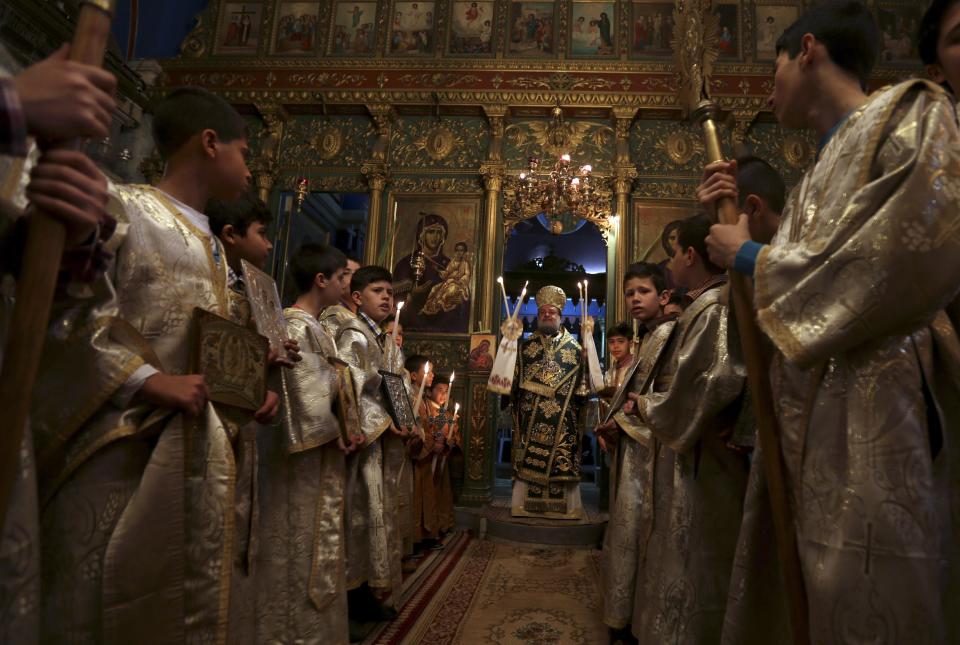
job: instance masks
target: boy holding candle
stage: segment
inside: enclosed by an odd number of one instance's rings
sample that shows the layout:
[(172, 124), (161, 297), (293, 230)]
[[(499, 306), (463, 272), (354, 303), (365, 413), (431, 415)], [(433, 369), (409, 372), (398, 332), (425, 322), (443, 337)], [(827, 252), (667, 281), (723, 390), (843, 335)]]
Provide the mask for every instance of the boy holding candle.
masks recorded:
[(433, 480), (433, 457), (442, 453), (443, 449), (442, 428), (438, 427), (440, 420), (437, 414), (438, 407), (432, 404), (430, 395), (435, 375), (428, 359), (422, 355), (414, 355), (407, 360), (406, 366), (417, 393), (415, 408), (424, 434), (420, 450), (412, 455), (414, 464), (414, 492), (412, 508), (413, 512), (414, 536), (417, 552), (436, 546), (440, 531), (437, 492)]

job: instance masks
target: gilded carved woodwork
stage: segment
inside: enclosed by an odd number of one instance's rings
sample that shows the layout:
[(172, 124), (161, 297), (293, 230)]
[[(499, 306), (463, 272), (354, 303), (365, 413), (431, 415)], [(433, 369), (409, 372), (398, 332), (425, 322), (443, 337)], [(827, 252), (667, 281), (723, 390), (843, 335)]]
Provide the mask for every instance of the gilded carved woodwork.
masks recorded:
[(489, 134), (486, 125), (481, 117), (449, 117), (439, 121), (432, 119), (400, 119), (393, 131), (391, 146), (391, 164), (408, 167), (417, 167), (428, 168), (432, 167), (461, 169), (477, 167), (483, 159), (487, 149)]
[(404, 353), (408, 356), (420, 354), (430, 357), (432, 368), (437, 372), (449, 372), (453, 370), (461, 370), (465, 369), (469, 348), (469, 337), (451, 339), (447, 337), (432, 337), (424, 335), (404, 341)]
[(511, 167), (516, 168), (525, 166), (529, 157), (538, 157), (546, 163), (567, 152), (576, 163), (588, 163), (593, 165), (595, 171), (602, 173), (609, 169), (615, 149), (615, 130), (605, 123), (587, 121), (565, 120), (559, 127), (550, 121), (540, 120), (531, 120), (511, 123), (504, 130), (504, 153)]
[(468, 454), (467, 475), (469, 479), (479, 482), (486, 479), (484, 465), (489, 451), (487, 449), (488, 445), (487, 438), (489, 434), (488, 411), (488, 392), (485, 382), (473, 383), (470, 411), (471, 417), (471, 423)]
[(467, 194), (483, 192), (483, 186), (479, 178), (475, 174), (467, 177), (436, 177), (398, 176), (391, 178), (391, 189), (399, 193), (460, 193)]

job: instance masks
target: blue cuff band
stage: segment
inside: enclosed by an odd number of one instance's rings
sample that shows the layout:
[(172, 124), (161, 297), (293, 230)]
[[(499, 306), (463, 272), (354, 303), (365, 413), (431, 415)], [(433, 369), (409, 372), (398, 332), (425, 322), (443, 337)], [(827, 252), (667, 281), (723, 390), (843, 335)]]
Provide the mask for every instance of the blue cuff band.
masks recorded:
[(749, 276), (753, 276), (758, 255), (764, 245), (754, 241), (746, 241), (740, 248), (735, 256), (734, 265), (734, 270), (741, 273)]

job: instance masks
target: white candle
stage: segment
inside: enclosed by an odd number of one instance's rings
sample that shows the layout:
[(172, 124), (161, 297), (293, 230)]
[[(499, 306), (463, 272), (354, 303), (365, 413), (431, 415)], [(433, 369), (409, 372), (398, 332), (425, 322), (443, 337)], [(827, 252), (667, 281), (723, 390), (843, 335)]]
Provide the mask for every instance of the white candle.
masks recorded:
[(584, 295), (584, 321), (587, 319), (588, 315), (589, 298), (588, 293), (588, 282), (586, 279), (583, 281)]
[(430, 370), (430, 365), (429, 361), (424, 364), (424, 373), (420, 385), (416, 399), (415, 398), (414, 410), (418, 411), (422, 402), (425, 388), (428, 377)]
[(502, 276), (499, 276), (497, 280), (499, 284), (501, 289), (504, 302), (506, 315), (509, 316), (510, 312), (509, 301), (506, 293), (505, 288), (504, 282)]
[(526, 281), (524, 286), (522, 290), (515, 309), (511, 317), (515, 319), (517, 318), (518, 314), (524, 298), (527, 291), (527, 286), (529, 283), (529, 281)]
[(460, 406), (459, 402), (455, 404), (454, 418), (454, 422), (456, 422), (458, 418)]
[(395, 317), (393, 322), (392, 339), (393, 347), (397, 347), (396, 342), (398, 329), (400, 325), (400, 314), (402, 309), (404, 305), (404, 301), (399, 301), (397, 304), (397, 309)]
[[(579, 281), (577, 282), (578, 292), (581, 302), (580, 307), (581, 315), (581, 319), (583, 315), (583, 287), (582, 282)], [(581, 324), (582, 326), (582, 319)]]

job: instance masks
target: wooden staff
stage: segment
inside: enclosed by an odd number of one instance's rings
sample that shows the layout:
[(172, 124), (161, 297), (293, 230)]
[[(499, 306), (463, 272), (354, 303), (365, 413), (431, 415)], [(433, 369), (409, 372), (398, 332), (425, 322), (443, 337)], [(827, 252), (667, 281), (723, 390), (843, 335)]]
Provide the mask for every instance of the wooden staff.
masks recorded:
[[(762, 459), (769, 492), (781, 570), (786, 588), (794, 640), (797, 645), (806, 645), (809, 641), (808, 608), (796, 540), (793, 516), (787, 496), (779, 433), (769, 376), (770, 360), (763, 346), (762, 336), (754, 316), (753, 287), (749, 276), (730, 270), (730, 281), (734, 310), (748, 375), (748, 382), (757, 423), (759, 441), (763, 452)], [(703, 130), (707, 164), (724, 160), (715, 123), (717, 107), (711, 100), (702, 100), (692, 114), (692, 118), (700, 123)], [(722, 198), (717, 205), (718, 221), (723, 224), (738, 224), (739, 208), (732, 198)]]
[[(4, 428), (0, 435), (0, 524), (6, 518), (11, 493), (18, 471), (20, 448), (28, 416), (61, 261), (65, 245), (65, 228), (59, 220), (35, 209), (31, 214), (21, 270), (16, 289), (16, 299), (0, 372), (0, 409), (5, 418)], [(70, 60), (90, 65), (102, 65), (108, 41), (115, 0), (84, 0), (81, 4), (76, 29), (69, 53)], [(80, 139), (57, 143), (58, 148), (80, 149)]]

